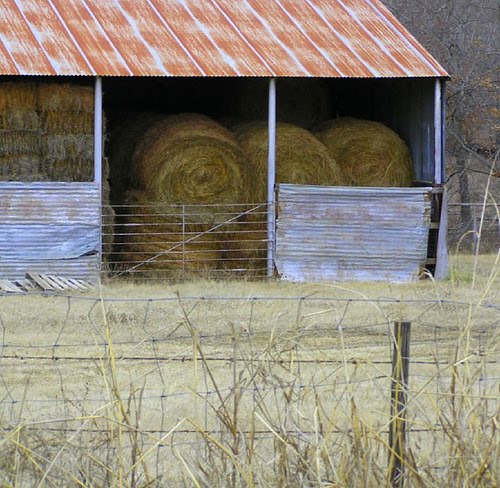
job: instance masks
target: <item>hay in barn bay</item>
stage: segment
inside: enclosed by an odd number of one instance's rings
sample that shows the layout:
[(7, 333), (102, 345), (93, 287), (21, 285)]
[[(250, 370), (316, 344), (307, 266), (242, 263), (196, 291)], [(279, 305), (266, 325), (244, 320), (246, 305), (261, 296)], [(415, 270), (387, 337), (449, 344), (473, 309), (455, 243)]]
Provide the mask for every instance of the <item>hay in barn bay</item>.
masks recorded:
[[(346, 179), (336, 162), (329, 154), (323, 144), (308, 131), (292, 124), (278, 123), (276, 131), (276, 182), (309, 185), (343, 185), (347, 183)], [(234, 129), (237, 138), (248, 161), (252, 178), (252, 202), (267, 202), (268, 135), (268, 126), (263, 121), (240, 125)]]
[(7, 110), (33, 110), (37, 108), (38, 91), (36, 83), (30, 82), (5, 82), (0, 84), (0, 111), (3, 112)]
[(41, 147), (43, 141), (37, 132), (30, 131), (0, 130), (0, 156), (23, 155), (40, 155)]
[(10, 82), (0, 83), (0, 110), (3, 111), (7, 109), (34, 109), (42, 112), (49, 111), (76, 111), (93, 113), (94, 107), (94, 89), (90, 86), (84, 86), (66, 83), (65, 84), (24, 81)]
[[(93, 112), (94, 108), (93, 95), (93, 88), (78, 85), (32, 82), (18, 82), (0, 83), (0, 105), (3, 109), (0, 121), (0, 157), (8, 157), (9, 164), (3, 163), (3, 179), (20, 179), (24, 181), (93, 181)], [(22, 162), (22, 171), (16, 169), (16, 161)], [(6, 173), (6, 167), (12, 172), (11, 178)]]
[[(330, 88), (325, 80), (296, 78), (284, 78), (277, 80), (277, 117), (278, 121), (297, 125), (308, 128), (330, 117), (330, 107), (331, 103)], [(251, 78), (244, 80), (238, 98), (239, 118), (246, 121), (259, 120), (267, 120), (268, 114), (268, 99), (269, 81), (265, 79), (255, 79)]]
[(115, 124), (111, 133), (109, 144), (110, 164), (111, 202), (116, 205), (123, 204), (126, 192), (136, 186), (132, 172), (132, 157), (136, 146), (139, 139), (142, 138), (149, 127), (162, 118), (160, 115), (149, 113), (125, 113), (120, 118), (120, 122)]
[(243, 203), (248, 201), (248, 194), (250, 174), (245, 166), (244, 156), (234, 136), (221, 125), (207, 117), (195, 114), (181, 114), (174, 116), (170, 116), (153, 124), (138, 141), (133, 156), (133, 165), (135, 180), (140, 188), (146, 189), (155, 200), (167, 203), (201, 204), (206, 205)]
[(39, 125), (41, 131), (52, 134), (64, 135), (71, 134), (85, 134), (92, 135), (94, 128), (94, 117), (93, 113), (81, 111), (67, 111), (52, 111), (40, 112), (40, 117), (41, 121)]
[(214, 224), (205, 222), (199, 220), (193, 207), (184, 208), (180, 205), (172, 205), (152, 201), (149, 193), (142, 191), (129, 191), (126, 195), (125, 203), (127, 207), (119, 208), (120, 233), (115, 244), (115, 248), (120, 254), (120, 258), (123, 262), (122, 269), (126, 270), (139, 264), (136, 270), (146, 272), (205, 272), (216, 270), (221, 264), (223, 253), (221, 243), (224, 239), (221, 232), (214, 233), (208, 232)]
[(0, 181), (43, 181), (45, 178), (42, 169), (42, 161), (36, 156), (24, 154), (20, 154), (18, 155), (4, 155), (0, 156)]
[(39, 127), (39, 116), (36, 110), (24, 108), (16, 109), (12, 108), (10, 109), (6, 109), (1, 112), (0, 123), (0, 130), (38, 131)]
[(393, 131), (384, 125), (378, 122), (345, 117), (323, 123), (316, 132), (317, 137), (324, 143), (332, 157), (336, 159), (344, 172), (356, 186), (403, 187), (412, 185), (413, 172), (411, 159), (408, 148), (402, 139)]
[(84, 134), (74, 135), (54, 135), (50, 134), (43, 137), (44, 144), (42, 144), (43, 152), (43, 156), (48, 160), (53, 160), (60, 161), (65, 160), (69, 161), (74, 160), (87, 160), (89, 165), (93, 166), (94, 146), (93, 136)]
[(72, 84), (39, 83), (36, 90), (37, 100), (37, 109), (42, 112), (61, 112), (70, 111), (94, 113), (94, 89), (90, 86), (84, 86)]
[[(113, 255), (111, 254), (113, 250), (114, 234), (116, 230), (116, 216), (114, 208), (110, 204), (110, 186), (107, 177), (103, 174), (102, 187), (102, 225), (103, 223), (102, 232), (102, 250), (104, 261), (107, 263), (113, 259)], [(106, 157), (103, 161), (103, 172), (109, 171), (109, 163)]]

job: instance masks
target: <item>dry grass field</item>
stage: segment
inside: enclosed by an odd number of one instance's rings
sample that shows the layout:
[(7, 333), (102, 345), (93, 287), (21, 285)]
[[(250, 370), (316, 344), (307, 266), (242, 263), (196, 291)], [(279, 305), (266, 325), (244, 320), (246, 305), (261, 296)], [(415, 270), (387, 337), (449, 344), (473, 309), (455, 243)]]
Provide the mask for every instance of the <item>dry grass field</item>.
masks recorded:
[(406, 412), (408, 429), (404, 479), (406, 487), (499, 486), (500, 358), (500, 265), (498, 256), (454, 256), (448, 281), (436, 282), (431, 279), (408, 285), (371, 283), (292, 284), (279, 282), (210, 281), (169, 284), (106, 283), (91, 295), (0, 295), (0, 487), (48, 486), (125, 487), (167, 486), (234, 487), (349, 487), (387, 485), (393, 323), (400, 320), (411, 321), (410, 372)]

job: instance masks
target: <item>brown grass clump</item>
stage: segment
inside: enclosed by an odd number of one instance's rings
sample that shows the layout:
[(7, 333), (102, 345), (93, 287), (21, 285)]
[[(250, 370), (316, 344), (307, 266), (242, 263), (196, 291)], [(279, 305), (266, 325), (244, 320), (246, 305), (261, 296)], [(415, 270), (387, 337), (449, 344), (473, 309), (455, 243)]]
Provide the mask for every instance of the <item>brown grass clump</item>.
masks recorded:
[(338, 162), (344, 172), (356, 186), (363, 186), (398, 187), (411, 186), (413, 175), (412, 164), (408, 148), (402, 139), (393, 131), (384, 125), (377, 122), (346, 117), (325, 122), (318, 128), (316, 135), (326, 146), (330, 155)]
[[(341, 185), (346, 184), (345, 178), (335, 160), (328, 153), (325, 147), (308, 131), (297, 126), (278, 122), (276, 138), (276, 183), (289, 183), (309, 185)], [(254, 122), (234, 128), (236, 135), (248, 160), (253, 175), (252, 198), (254, 202), (267, 202), (268, 126), (263, 122)]]
[(200, 204), (231, 204), (247, 202), (248, 180), (242, 152), (232, 134), (220, 124), (202, 115), (190, 114), (181, 114), (165, 118), (153, 124), (140, 139), (133, 154), (133, 171), (138, 187), (147, 190), (153, 200), (169, 203)]

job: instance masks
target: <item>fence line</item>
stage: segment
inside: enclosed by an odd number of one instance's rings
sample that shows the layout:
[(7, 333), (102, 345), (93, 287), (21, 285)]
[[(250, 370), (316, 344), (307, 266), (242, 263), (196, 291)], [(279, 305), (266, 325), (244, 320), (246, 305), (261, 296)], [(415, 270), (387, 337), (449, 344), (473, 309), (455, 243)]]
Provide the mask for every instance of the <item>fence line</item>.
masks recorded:
[[(467, 412), (478, 410), (486, 420), (492, 416), (500, 397), (496, 388), (500, 379), (498, 341), (500, 304), (421, 298), (419, 299), (308, 296), (284, 297), (190, 296), (122, 299), (39, 293), (36, 296), (0, 296), (0, 421), (3, 441), (0, 457), (8, 455), (9, 440), (21, 433), (38, 445), (52, 446), (57, 438), (54, 456), (62, 446), (76, 445), (96, 458), (103, 448), (107, 455), (137, 449), (138, 443), (154, 458), (148, 458), (149, 466), (158, 477), (168, 472), (168, 463), (176, 462), (162, 448), (178, 449), (188, 462), (209, 461), (215, 441), (241, 462), (249, 443), (263, 443), (254, 447), (256, 459), (279, 459), (279, 450), (293, 447), (298, 468), (308, 450), (324, 442), (333, 449), (349, 449), (357, 442), (379, 442), (379, 450), (373, 451), (379, 469), (386, 470), (386, 445), (377, 440), (389, 433), (391, 365), (390, 349), (395, 337), (391, 326), (394, 319), (402, 313), (412, 321), (412, 356), (405, 411), (409, 446), (416, 462), (424, 463), (427, 470), (445, 471), (444, 453), (459, 435), (449, 435), (450, 425), (444, 421), (464, 399), (478, 407), (465, 412), (458, 425), (465, 440), (476, 434), (474, 423), (467, 423)], [(429, 444), (429, 454), (419, 460), (415, 442)], [(171, 432), (181, 417), (195, 422), (197, 426), (180, 425)], [(481, 463), (481, 454), (470, 452), (468, 462)], [(409, 479), (413, 468), (410, 458), (404, 478)], [(121, 404), (131, 420), (128, 423), (120, 412)], [(472, 328), (466, 324), (470, 314), (475, 319)], [(71, 466), (71, 458), (62, 456), (65, 466)], [(122, 431), (122, 444), (117, 445), (117, 432)], [(32, 309), (23, 305), (34, 298)], [(50, 462), (58, 459), (41, 452)], [(260, 467), (273, 470), (272, 462)]]

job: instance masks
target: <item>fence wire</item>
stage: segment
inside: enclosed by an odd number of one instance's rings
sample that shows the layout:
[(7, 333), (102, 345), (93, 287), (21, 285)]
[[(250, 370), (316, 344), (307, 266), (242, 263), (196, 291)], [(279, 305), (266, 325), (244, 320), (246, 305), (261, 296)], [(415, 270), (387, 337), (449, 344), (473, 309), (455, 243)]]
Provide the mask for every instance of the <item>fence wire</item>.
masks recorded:
[[(474, 442), (480, 420), (483, 440), (495, 435), (492, 427), (499, 414), (500, 355), (499, 346), (500, 303), (428, 299), (405, 299), (328, 296), (196, 296), (112, 298), (54, 294), (33, 294), (16, 297), (0, 295), (0, 420), (3, 456), (6, 460), (22, 445), (32, 451), (36, 463), (64, 478), (76, 466), (103, 486), (111, 480), (111, 457), (128, 463), (128, 484), (139, 483), (131, 474), (135, 469), (161, 486), (189, 477), (185, 462), (206, 480), (224, 466), (248, 463), (248, 455), (268, 474), (280, 469), (280, 456), (286, 451), (295, 464), (305, 463), (311, 450), (319, 449), (333, 464), (342, 462), (335, 452), (350, 453), (361, 442), (374, 462), (384, 466), (387, 454), (385, 445), (390, 417), (391, 353), (394, 342), (392, 324), (403, 317), (413, 323), (408, 401), (409, 448), (419, 476), (438, 477), (447, 471), (455, 436)], [(469, 463), (481, 463), (483, 452), (470, 453)], [(28, 461), (17, 469), (30, 479)], [(322, 461), (320, 471), (326, 473), (329, 467)]]

